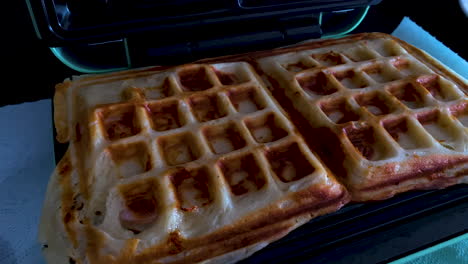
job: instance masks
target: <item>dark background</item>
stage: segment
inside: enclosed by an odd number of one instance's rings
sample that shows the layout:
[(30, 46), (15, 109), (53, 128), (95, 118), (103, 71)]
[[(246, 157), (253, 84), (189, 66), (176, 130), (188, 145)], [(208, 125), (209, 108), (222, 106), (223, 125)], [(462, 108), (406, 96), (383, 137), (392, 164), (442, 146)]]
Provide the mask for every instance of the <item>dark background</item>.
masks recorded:
[[(52, 54), (45, 43), (37, 39), (24, 0), (3, 1), (3, 13), (0, 17), (3, 29), (1, 45), (2, 51), (1, 60), (4, 68), (1, 80), (3, 95), (0, 100), (0, 105), (13, 104), (53, 97), (54, 85), (77, 73), (63, 65)], [(466, 35), (468, 26), (468, 20), (459, 7), (457, 0), (434, 1), (414, 0), (383, 0), (379, 5), (372, 7), (364, 21), (354, 32), (372, 32), (377, 31), (391, 33), (404, 16), (408, 16), (414, 21), (464, 58), (468, 58), (468, 39)]]

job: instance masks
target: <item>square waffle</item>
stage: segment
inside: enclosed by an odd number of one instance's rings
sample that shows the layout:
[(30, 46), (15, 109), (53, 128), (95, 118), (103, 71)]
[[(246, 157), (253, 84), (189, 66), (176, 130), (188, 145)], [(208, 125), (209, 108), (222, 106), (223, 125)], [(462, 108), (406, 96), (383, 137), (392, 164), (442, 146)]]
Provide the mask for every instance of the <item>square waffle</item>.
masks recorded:
[(415, 189), (442, 188), (456, 183), (468, 183), (468, 147), (467, 118), (468, 102), (467, 97), (468, 85), (463, 79), (442, 66), (428, 55), (402, 41), (387, 35), (375, 33), (353, 36), (338, 40), (307, 44), (291, 50), (285, 49), (277, 55), (256, 57), (255, 62), (264, 75), (265, 82), (269, 84), (269, 88), (289, 113), (296, 116), (296, 122), (311, 147), (348, 188), (354, 201), (378, 200), (388, 198), (398, 193)]
[(55, 121), (59, 141), (70, 142), (68, 152), (58, 165), (49, 185), (41, 226), (40, 239), (47, 247), (44, 251), (49, 263), (182, 263), (203, 262), (228, 263), (244, 258), (316, 216), (337, 210), (350, 200), (346, 190), (318, 160), (281, 107), (276, 103), (251, 65), (245, 62), (228, 63), (193, 64), (167, 69), (153, 68), (96, 76), (84, 76), (58, 85), (55, 97)]
[(316, 216), (337, 210), (351, 199), (355, 201), (380, 200), (408, 190), (446, 187), (453, 184), (468, 182), (468, 85), (464, 80), (418, 49), (385, 34), (372, 33), (354, 35), (341, 39), (310, 42), (291, 47), (204, 60), (192, 64), (175, 67), (154, 67), (96, 76), (82, 76), (58, 85), (54, 99), (56, 127), (59, 141), (71, 144), (50, 180), (40, 228), (40, 241), (48, 246), (44, 250), (48, 263), (184, 263), (199, 262), (230, 263), (246, 257)]

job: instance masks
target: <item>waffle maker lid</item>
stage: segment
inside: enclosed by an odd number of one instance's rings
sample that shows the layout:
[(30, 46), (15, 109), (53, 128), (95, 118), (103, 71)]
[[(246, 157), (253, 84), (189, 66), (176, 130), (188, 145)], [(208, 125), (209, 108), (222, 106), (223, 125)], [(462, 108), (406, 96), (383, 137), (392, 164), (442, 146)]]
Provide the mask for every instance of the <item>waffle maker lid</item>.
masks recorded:
[(370, 6), (377, 4), (382, 0), (359, 0), (355, 1), (339, 0), (299, 0), (295, 1), (281, 0), (223, 0), (219, 1), (205, 0), (137, 0), (133, 1), (115, 0), (46, 0), (36, 1), (26, 0), (38, 38), (46, 42), (56, 56), (66, 65), (77, 71), (87, 73), (103, 72), (152, 65), (170, 65), (183, 63), (203, 58), (277, 47), (295, 43), (308, 39), (338, 37), (351, 31), (360, 24)]

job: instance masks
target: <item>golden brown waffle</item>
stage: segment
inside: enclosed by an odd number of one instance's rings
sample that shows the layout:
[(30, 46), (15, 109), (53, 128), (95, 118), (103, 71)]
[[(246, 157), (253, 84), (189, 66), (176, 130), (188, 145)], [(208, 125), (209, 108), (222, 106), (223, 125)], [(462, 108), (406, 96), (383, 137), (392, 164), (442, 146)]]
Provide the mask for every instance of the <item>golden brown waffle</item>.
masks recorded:
[(342, 39), (318, 41), (286, 48), (212, 59), (173, 68), (155, 67), (97, 76), (84, 76), (58, 85), (55, 97), (55, 122), (60, 142), (70, 141), (69, 150), (57, 167), (49, 184), (40, 231), (40, 240), (47, 245), (45, 255), (50, 263), (62, 263), (70, 258), (78, 263), (176, 263), (199, 262), (230, 263), (246, 257), (315, 216), (336, 210), (349, 201), (348, 193), (333, 176), (332, 172), (339, 176), (356, 201), (383, 199), (406, 190), (443, 187), (468, 181), (468, 114), (467, 83), (416, 48), (385, 34), (357, 34)]
[(338, 40), (313, 49), (306, 49), (258, 59), (258, 66), (265, 74), (271, 90), (290, 114), (295, 114), (304, 125), (302, 132), (307, 141), (332, 170), (341, 177), (356, 201), (385, 199), (397, 193), (413, 189), (440, 188), (457, 183), (468, 182), (468, 116), (467, 83), (448, 71), (426, 54), (392, 37), (381, 34), (372, 34), (365, 37), (355, 36), (355, 41)]
[(244, 62), (230, 63), (186, 65), (163, 71), (150, 69), (125, 72), (97, 77), (87, 76), (59, 85), (55, 96), (57, 132), (60, 141), (70, 141), (70, 147), (64, 159), (59, 164), (49, 187), (41, 229), (41, 241), (48, 245), (45, 254), (50, 263), (72, 259), (80, 263), (182, 263), (204, 261), (227, 263), (246, 257), (315, 216), (337, 210), (350, 199), (345, 190), (316, 158), (281, 108), (277, 105), (252, 67)]

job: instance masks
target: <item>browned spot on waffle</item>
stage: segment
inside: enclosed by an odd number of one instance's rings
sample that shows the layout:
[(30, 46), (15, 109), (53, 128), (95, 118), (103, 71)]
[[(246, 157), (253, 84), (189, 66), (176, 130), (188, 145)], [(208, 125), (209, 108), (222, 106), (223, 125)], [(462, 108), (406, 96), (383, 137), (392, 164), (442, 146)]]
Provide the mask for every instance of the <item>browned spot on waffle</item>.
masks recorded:
[(111, 145), (108, 150), (112, 159), (119, 168), (122, 176), (131, 176), (142, 173), (148, 171), (153, 167), (151, 161), (151, 157), (148, 150), (147, 145), (143, 142), (136, 142), (136, 143), (113, 145)]
[(418, 120), (423, 124), (432, 122), (436, 122), (438, 119), (440, 114), (441, 113), (436, 110), (434, 110), (427, 112), (423, 112), (418, 115)]
[(158, 192), (158, 188), (155, 180), (151, 178), (120, 186), (120, 191), (125, 204), (125, 208), (121, 210), (119, 216), (121, 225), (125, 228), (137, 233), (142, 231), (150, 226), (158, 218), (158, 202), (156, 196)]
[(163, 82), (160, 86), (149, 87), (143, 90), (146, 98), (152, 100), (165, 98), (173, 95), (174, 91), (172, 87), (168, 78), (165, 78)]
[(453, 115), (457, 116), (461, 114), (467, 114), (468, 110), (468, 101), (464, 101), (459, 104), (453, 105), (454, 106), (450, 107), (450, 111)]
[(456, 117), (464, 127), (468, 127), (468, 101), (467, 103), (466, 101), (459, 104), (455, 105), (450, 108), (450, 113), (451, 111), (452, 115)]
[(457, 95), (453, 93), (449, 87), (444, 87), (443, 83), (441, 86), (441, 80), (440, 76), (436, 75), (427, 75), (425, 76), (419, 77), (416, 81), (429, 91), (434, 98), (440, 101), (452, 101), (458, 99)]
[(244, 156), (232, 158), (223, 159), (217, 162), (218, 166), (220, 167), (222, 172), (231, 189), (231, 192), (236, 195), (240, 195), (253, 192), (261, 189), (266, 183), (265, 176), (256, 159), (252, 154), (249, 154)]
[(356, 128), (352, 127), (348, 127), (345, 129), (347, 137), (351, 143), (360, 153), (364, 157), (369, 160), (373, 160), (377, 157), (376, 152), (375, 145), (376, 141), (373, 128), (372, 127)]
[(61, 181), (65, 181), (67, 176), (68, 178), (72, 170), (71, 162), (68, 155), (65, 155), (63, 159), (59, 163), (57, 166), (57, 168), (58, 172), (61, 177)]
[(328, 76), (323, 72), (318, 72), (317, 74), (311, 75), (305, 75), (299, 76), (298, 75), (297, 80), (299, 84), (302, 88), (303, 89), (310, 94), (311, 93), (317, 95), (327, 95), (332, 94), (338, 91), (337, 87), (335, 87), (330, 81)]
[(239, 78), (234, 74), (233, 73), (229, 73), (218, 70), (214, 70), (216, 75), (221, 83), (224, 85), (230, 85), (237, 84), (241, 82)]
[(283, 65), (282, 65), (285, 69), (291, 72), (300, 72), (314, 67), (315, 66), (306, 65), (304, 62), (300, 61), (296, 63), (294, 63)]
[(400, 73), (406, 76), (418, 76), (422, 74), (426, 74), (427, 72), (423, 65), (415, 61), (411, 61), (407, 58), (403, 57), (398, 57), (391, 59), (390, 62)]
[(400, 70), (403, 69), (408, 68), (410, 66), (410, 62), (406, 59), (401, 57), (394, 58), (391, 62), (394, 67)]
[(63, 222), (65, 230), (73, 246), (76, 247), (78, 243), (76, 230), (74, 229), (75, 215), (75, 211), (72, 209), (73, 205), (73, 199), (74, 193), (72, 189), (71, 178), (72, 166), (68, 151), (57, 166), (57, 170), (59, 174), (59, 182), (62, 189), (61, 200), (61, 215)]
[(209, 186), (211, 181), (209, 178), (210, 173), (207, 168), (203, 167), (202, 168), (187, 170), (183, 168), (179, 169), (175, 172), (169, 175), (171, 181), (175, 188), (178, 202), (179, 204), (179, 208), (185, 211), (190, 212), (195, 211), (211, 203), (213, 199)]
[(204, 122), (216, 119), (223, 117), (227, 115), (227, 110), (226, 112), (225, 107), (222, 103), (221, 100), (217, 95), (213, 94), (207, 95), (202, 95), (190, 97), (189, 103), (194, 114), (196, 118), (199, 122)]
[(269, 149), (265, 151), (266, 156), (269, 161), (271, 168), (279, 179), (284, 182), (289, 182), (296, 181), (314, 172), (316, 170), (304, 156), (297, 143), (293, 142), (293, 143), (286, 144), (274, 149)]
[(406, 106), (412, 109), (422, 108), (422, 107), (426, 106), (426, 101), (421, 93), (413, 84), (409, 83), (402, 85), (396, 85), (392, 86), (387, 90), (394, 96), (402, 103)]
[[(387, 176), (389, 180), (385, 180), (373, 185), (360, 189), (363, 191), (369, 191), (378, 190), (391, 185), (396, 185), (404, 181), (416, 178), (427, 178), (430, 180), (438, 178), (446, 178), (444, 179), (450, 182), (447, 184), (451, 185), (449, 176), (446, 171), (457, 166), (460, 166), (468, 163), (468, 157), (464, 156), (459, 156), (451, 157), (444, 155), (435, 155), (427, 157), (418, 157), (398, 165), (394, 163), (387, 164), (378, 172), (382, 174), (382, 170), (387, 172)], [(442, 182), (438, 182), (441, 188), (447, 186)], [(395, 171), (397, 167), (399, 172)], [(455, 180), (452, 176), (452, 180)], [(384, 197), (379, 199), (386, 198)]]
[(371, 113), (376, 116), (386, 115), (396, 110), (396, 107), (392, 105), (392, 104), (388, 99), (387, 100), (385, 95), (380, 92), (372, 92), (370, 93), (362, 94), (355, 97), (356, 102), (361, 106), (367, 109), (367, 111)]
[(352, 107), (347, 103), (345, 99), (338, 99), (336, 100), (325, 101), (320, 104), (322, 110), (329, 119), (337, 124), (341, 124), (346, 123), (352, 121), (356, 121), (360, 119), (360, 117)]
[(468, 169), (466, 169), (458, 171), (455, 175), (455, 177), (460, 177), (467, 176), (468, 174)]
[(228, 89), (228, 96), (231, 102), (234, 106), (238, 112), (245, 113), (255, 112), (256, 111), (265, 108), (266, 104), (264, 100), (254, 87), (238, 87), (235, 89)]
[(288, 135), (283, 123), (274, 113), (269, 113), (259, 117), (246, 119), (245, 123), (254, 139), (259, 143), (263, 143), (272, 142), (283, 138)]
[(151, 119), (152, 123), (152, 128), (157, 131), (164, 131), (181, 127), (185, 124), (185, 120), (183, 114), (179, 110), (177, 101), (168, 101), (158, 102), (147, 104), (146, 110)]
[(347, 71), (333, 72), (333, 76), (340, 82), (341, 82), (344, 87), (352, 89), (356, 89), (363, 88), (369, 85), (369, 83), (363, 78), (361, 74), (357, 74), (355, 71), (351, 70), (345, 70)]
[(224, 64), (220, 64), (216, 65), (212, 65), (208, 67), (215, 73), (215, 74), (220, 83), (224, 86), (230, 86), (243, 84), (250, 81), (250, 77), (246, 73), (245, 65), (240, 65), (242, 64), (237, 65), (234, 67), (229, 67), (228, 65)]
[(208, 89), (213, 86), (208, 78), (208, 76), (205, 68), (198, 66), (194, 65), (183, 70), (179, 72), (180, 81), (184, 89), (188, 91), (200, 91)]
[(73, 197), (73, 205), (71, 207), (72, 210), (76, 209), (78, 211), (82, 210), (84, 206), (84, 202), (82, 196), (79, 194), (78, 194)]
[(332, 51), (329, 52), (321, 54), (314, 54), (311, 56), (322, 64), (322, 65), (327, 66), (332, 66), (342, 64), (344, 64), (346, 61), (343, 56), (339, 53)]
[(183, 237), (181, 236), (179, 231), (174, 231), (169, 234), (168, 239), (169, 250), (169, 254), (176, 254), (182, 252), (184, 249), (183, 245), (184, 241)]
[(64, 220), (65, 225), (69, 224), (72, 220), (73, 217), (71, 213), (69, 212), (67, 212), (64, 217), (63, 222)]
[(211, 127), (207, 127), (202, 130), (208, 142), (213, 153), (219, 154), (223, 154), (227, 153), (243, 148), (246, 144), (237, 127), (233, 122), (229, 122), (229, 123)]
[(79, 123), (77, 123), (75, 127), (75, 141), (77, 142), (81, 141), (82, 136), (81, 127)]
[(140, 130), (139, 124), (136, 118), (135, 111), (135, 107), (132, 105), (117, 105), (115, 106), (111, 106), (108, 108), (98, 112), (98, 114), (105, 129), (107, 138), (111, 140), (115, 140), (132, 136), (138, 134)]
[(300, 192), (295, 193), (291, 195), (291, 198), (299, 202), (304, 201), (316, 200), (321, 201), (331, 200), (335, 199), (336, 195), (336, 193), (330, 191), (330, 189), (324, 186), (316, 185), (312, 188), (308, 188)]
[(197, 160), (202, 154), (199, 147), (197, 141), (191, 133), (181, 133), (183, 134), (172, 135), (158, 138), (158, 143), (161, 147), (166, 162), (170, 165), (178, 165), (186, 163), (192, 161)]
[(439, 76), (437, 75), (430, 75), (428, 76), (424, 76), (417, 79), (417, 82), (423, 86), (436, 98), (436, 97), (440, 97), (444, 100), (445, 95), (441, 93), (443, 92), (441, 87), (439, 83)]
[(367, 66), (363, 69), (363, 73), (364, 72), (375, 81), (379, 83), (384, 83), (394, 81), (398, 79), (398, 77), (388, 69), (385, 69), (383, 65), (379, 64), (372, 64), (368, 66)]

